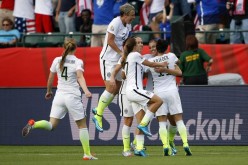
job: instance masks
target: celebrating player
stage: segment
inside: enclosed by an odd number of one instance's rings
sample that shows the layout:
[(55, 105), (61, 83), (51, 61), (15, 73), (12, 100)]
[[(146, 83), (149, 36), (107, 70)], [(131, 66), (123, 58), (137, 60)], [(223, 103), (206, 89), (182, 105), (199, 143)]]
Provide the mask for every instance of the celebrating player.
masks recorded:
[(154, 93), (160, 97), (163, 101), (163, 105), (156, 111), (156, 116), (159, 122), (159, 129), (160, 139), (162, 140), (164, 153), (165, 156), (168, 156), (172, 154), (171, 150), (168, 143), (167, 132), (166, 125), (167, 127), (167, 114), (169, 113), (174, 119), (176, 123), (178, 131), (181, 137), (183, 144), (184, 149), (187, 156), (191, 156), (192, 154), (189, 147), (187, 137), (187, 130), (182, 118), (182, 112), (183, 114), (181, 102), (176, 83), (175, 76), (181, 76), (182, 72), (176, 63), (177, 63), (178, 59), (175, 54), (171, 53), (164, 54), (169, 44), (164, 40), (161, 39), (157, 41), (156, 48), (158, 52), (158, 55), (154, 57), (149, 59), (149, 61), (154, 62), (168, 62), (167, 68), (150, 68), (153, 77), (154, 87)]
[(100, 57), (100, 64), (101, 74), (105, 84), (105, 90), (100, 97), (97, 107), (91, 111), (95, 114), (92, 119), (95, 124), (97, 130), (103, 133), (102, 119), (104, 110), (112, 101), (115, 95), (118, 94), (121, 84), (121, 72), (119, 72), (115, 78), (116, 86), (114, 87), (110, 85), (110, 77), (112, 72), (123, 54), (122, 47), (123, 43), (128, 37), (131, 30), (131, 23), (135, 17), (135, 9), (131, 4), (126, 3), (120, 7), (120, 15), (112, 20), (107, 29), (104, 45), (101, 52)]
[(50, 121), (42, 120), (39, 121), (29, 120), (27, 125), (22, 129), (22, 134), (25, 138), (29, 134), (32, 129), (42, 129), (46, 130), (51, 131), (55, 129), (59, 123), (60, 119), (64, 118), (64, 117), (68, 111), (75, 121), (78, 127), (80, 140), (84, 151), (83, 160), (96, 160), (97, 158), (91, 155), (89, 141), (89, 136), (88, 129), (86, 123), (86, 113), (83, 106), (81, 95), (80, 87), (82, 88), (87, 98), (93, 96), (88, 89), (83, 75), (83, 61), (77, 58), (74, 54), (76, 50), (76, 41), (71, 38), (67, 38), (64, 43), (64, 51), (62, 57), (56, 57), (51, 65), (50, 72), (47, 84), (47, 92), (45, 96), (46, 99), (50, 99), (53, 95), (52, 90), (52, 85), (57, 72), (58, 81), (57, 90), (53, 102), (51, 109), (50, 116)]
[[(119, 93), (119, 106), (121, 111), (120, 115), (124, 117), (124, 122), (122, 130), (122, 136), (124, 149), (123, 150), (122, 155), (126, 157), (131, 156), (132, 156), (132, 154), (130, 146), (130, 130), (132, 125), (134, 113), (137, 110), (133, 110), (133, 108), (130, 101), (127, 99), (126, 94), (126, 79), (125, 74), (123, 69), (122, 73), (122, 77), (123, 79), (121, 87)], [(123, 58), (121, 58), (115, 68), (111, 75), (110, 81), (111, 85), (115, 86), (115, 77), (120, 70), (122, 69), (122, 65), (121, 65)], [(143, 42), (141, 38), (139, 37), (134, 37), (136, 41), (137, 45), (137, 52), (141, 53), (141, 52), (143, 48)], [(143, 106), (142, 108), (138, 107), (133, 107), (135, 108), (139, 108), (138, 110), (143, 109)], [(126, 39), (123, 44), (123, 47), (125, 47)], [(142, 117), (144, 116), (140, 116), (138, 117)], [(143, 118), (139, 119), (140, 120)]]
[[(128, 100), (130, 101), (134, 110), (140, 110), (134, 113), (139, 124), (137, 128), (139, 129), (136, 135), (137, 146), (135, 151), (135, 155), (146, 156), (144, 149), (144, 134), (148, 136), (152, 136), (148, 129), (148, 124), (153, 117), (158, 108), (162, 105), (163, 101), (156, 95), (151, 92), (144, 90), (142, 82), (143, 78), (142, 73), (143, 68), (142, 65), (153, 67), (164, 67), (168, 64), (166, 62), (164, 63), (151, 62), (143, 58), (137, 51), (137, 44), (134, 38), (129, 38), (126, 42), (124, 49), (124, 53), (122, 65), (125, 65), (125, 72), (127, 84), (126, 87), (126, 95)], [(142, 108), (147, 106), (149, 103), (149, 107), (145, 113)], [(140, 108), (134, 108), (135, 107), (142, 107)]]

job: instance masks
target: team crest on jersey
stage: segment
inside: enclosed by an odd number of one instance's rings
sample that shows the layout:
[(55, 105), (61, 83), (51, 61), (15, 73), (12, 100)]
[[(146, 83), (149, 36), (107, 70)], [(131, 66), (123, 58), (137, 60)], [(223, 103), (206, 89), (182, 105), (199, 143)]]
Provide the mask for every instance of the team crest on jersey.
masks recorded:
[(111, 77), (111, 73), (109, 71), (107, 74), (107, 77)]
[(114, 27), (112, 25), (110, 28), (111, 31), (114, 31)]

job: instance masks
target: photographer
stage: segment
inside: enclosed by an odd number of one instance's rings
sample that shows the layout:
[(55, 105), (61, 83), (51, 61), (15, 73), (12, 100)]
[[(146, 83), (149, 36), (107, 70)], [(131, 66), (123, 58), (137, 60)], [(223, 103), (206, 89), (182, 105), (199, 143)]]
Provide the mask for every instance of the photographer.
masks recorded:
[[(230, 0), (226, 3), (226, 7), (229, 11), (230, 16), (232, 16), (232, 19), (230, 25), (230, 29), (231, 31), (236, 30), (248, 30), (248, 0)], [(231, 32), (230, 35), (230, 44), (236, 44), (243, 43), (248, 44), (248, 32)]]

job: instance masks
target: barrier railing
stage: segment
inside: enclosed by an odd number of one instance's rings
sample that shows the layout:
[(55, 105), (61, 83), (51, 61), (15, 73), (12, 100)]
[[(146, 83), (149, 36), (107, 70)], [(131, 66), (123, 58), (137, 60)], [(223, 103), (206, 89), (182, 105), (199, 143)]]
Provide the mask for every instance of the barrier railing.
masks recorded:
[[(13, 34), (2, 34), (1, 33), (0, 38), (3, 37), (14, 37), (17, 41), (14, 45), (13, 43), (13, 46), (17, 46), (18, 41), (19, 42), (17, 36)], [(1, 43), (1, 42), (0, 41), (0, 43)]]
[[(58, 47), (63, 45), (64, 38), (67, 37), (75, 38), (77, 42), (80, 42), (82, 36), (90, 36), (90, 37), (94, 35), (105, 35), (105, 33), (87, 33), (75, 32), (65, 33), (56, 32), (52, 33), (30, 33), (22, 34), (20, 41), (18, 41), (15, 45), (15, 46), (24, 47)], [(141, 37), (143, 40), (144, 44), (148, 44), (149, 40), (151, 39), (153, 34), (171, 34), (171, 31), (142, 31), (138, 32), (132, 32), (132, 34)], [(220, 36), (224, 34), (225, 38), (223, 39), (228, 40), (229, 38), (230, 33), (244, 32), (248, 32), (248, 30), (227, 30), (223, 30), (199, 31), (195, 31), (195, 33), (204, 33), (206, 38), (207, 33), (218, 33), (219, 37), (216, 38), (221, 40)], [(12, 36), (18, 38), (14, 35), (0, 35), (0, 37)]]

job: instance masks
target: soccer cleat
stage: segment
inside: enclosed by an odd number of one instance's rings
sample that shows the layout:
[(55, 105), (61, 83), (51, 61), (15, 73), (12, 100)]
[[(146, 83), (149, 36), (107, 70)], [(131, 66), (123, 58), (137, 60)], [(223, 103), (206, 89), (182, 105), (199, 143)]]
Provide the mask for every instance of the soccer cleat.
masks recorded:
[(94, 109), (93, 107), (92, 112), (95, 116), (97, 113), (97, 109), (95, 108)]
[(35, 121), (32, 119), (30, 119), (27, 124), (22, 130), (22, 136), (25, 137), (29, 134), (31, 130), (33, 125), (34, 125)]
[(137, 127), (140, 131), (144, 133), (144, 135), (149, 136), (151, 137), (152, 135), (149, 131), (147, 126), (138, 125)]
[(135, 151), (136, 147), (136, 146), (132, 141), (130, 145), (131, 151)]
[(97, 160), (99, 159), (91, 155), (90, 156), (86, 155), (84, 155), (83, 158), (83, 160)]
[(189, 147), (184, 147), (185, 155), (188, 156), (192, 156), (192, 153)]
[(148, 156), (145, 152), (145, 150), (134, 150), (134, 155), (143, 157), (147, 157)]
[(171, 149), (169, 148), (164, 148), (163, 153), (164, 151), (164, 156), (174, 156), (175, 155)]
[(103, 132), (103, 128), (99, 125), (99, 121), (94, 117), (93, 116), (92, 120), (94, 123), (96, 128), (99, 132)]
[(128, 157), (133, 156), (131, 151), (127, 150), (129, 151), (123, 151), (122, 154), (124, 157)]
[(173, 141), (170, 141), (169, 144), (171, 148), (172, 152), (172, 153), (177, 154), (177, 150)]

